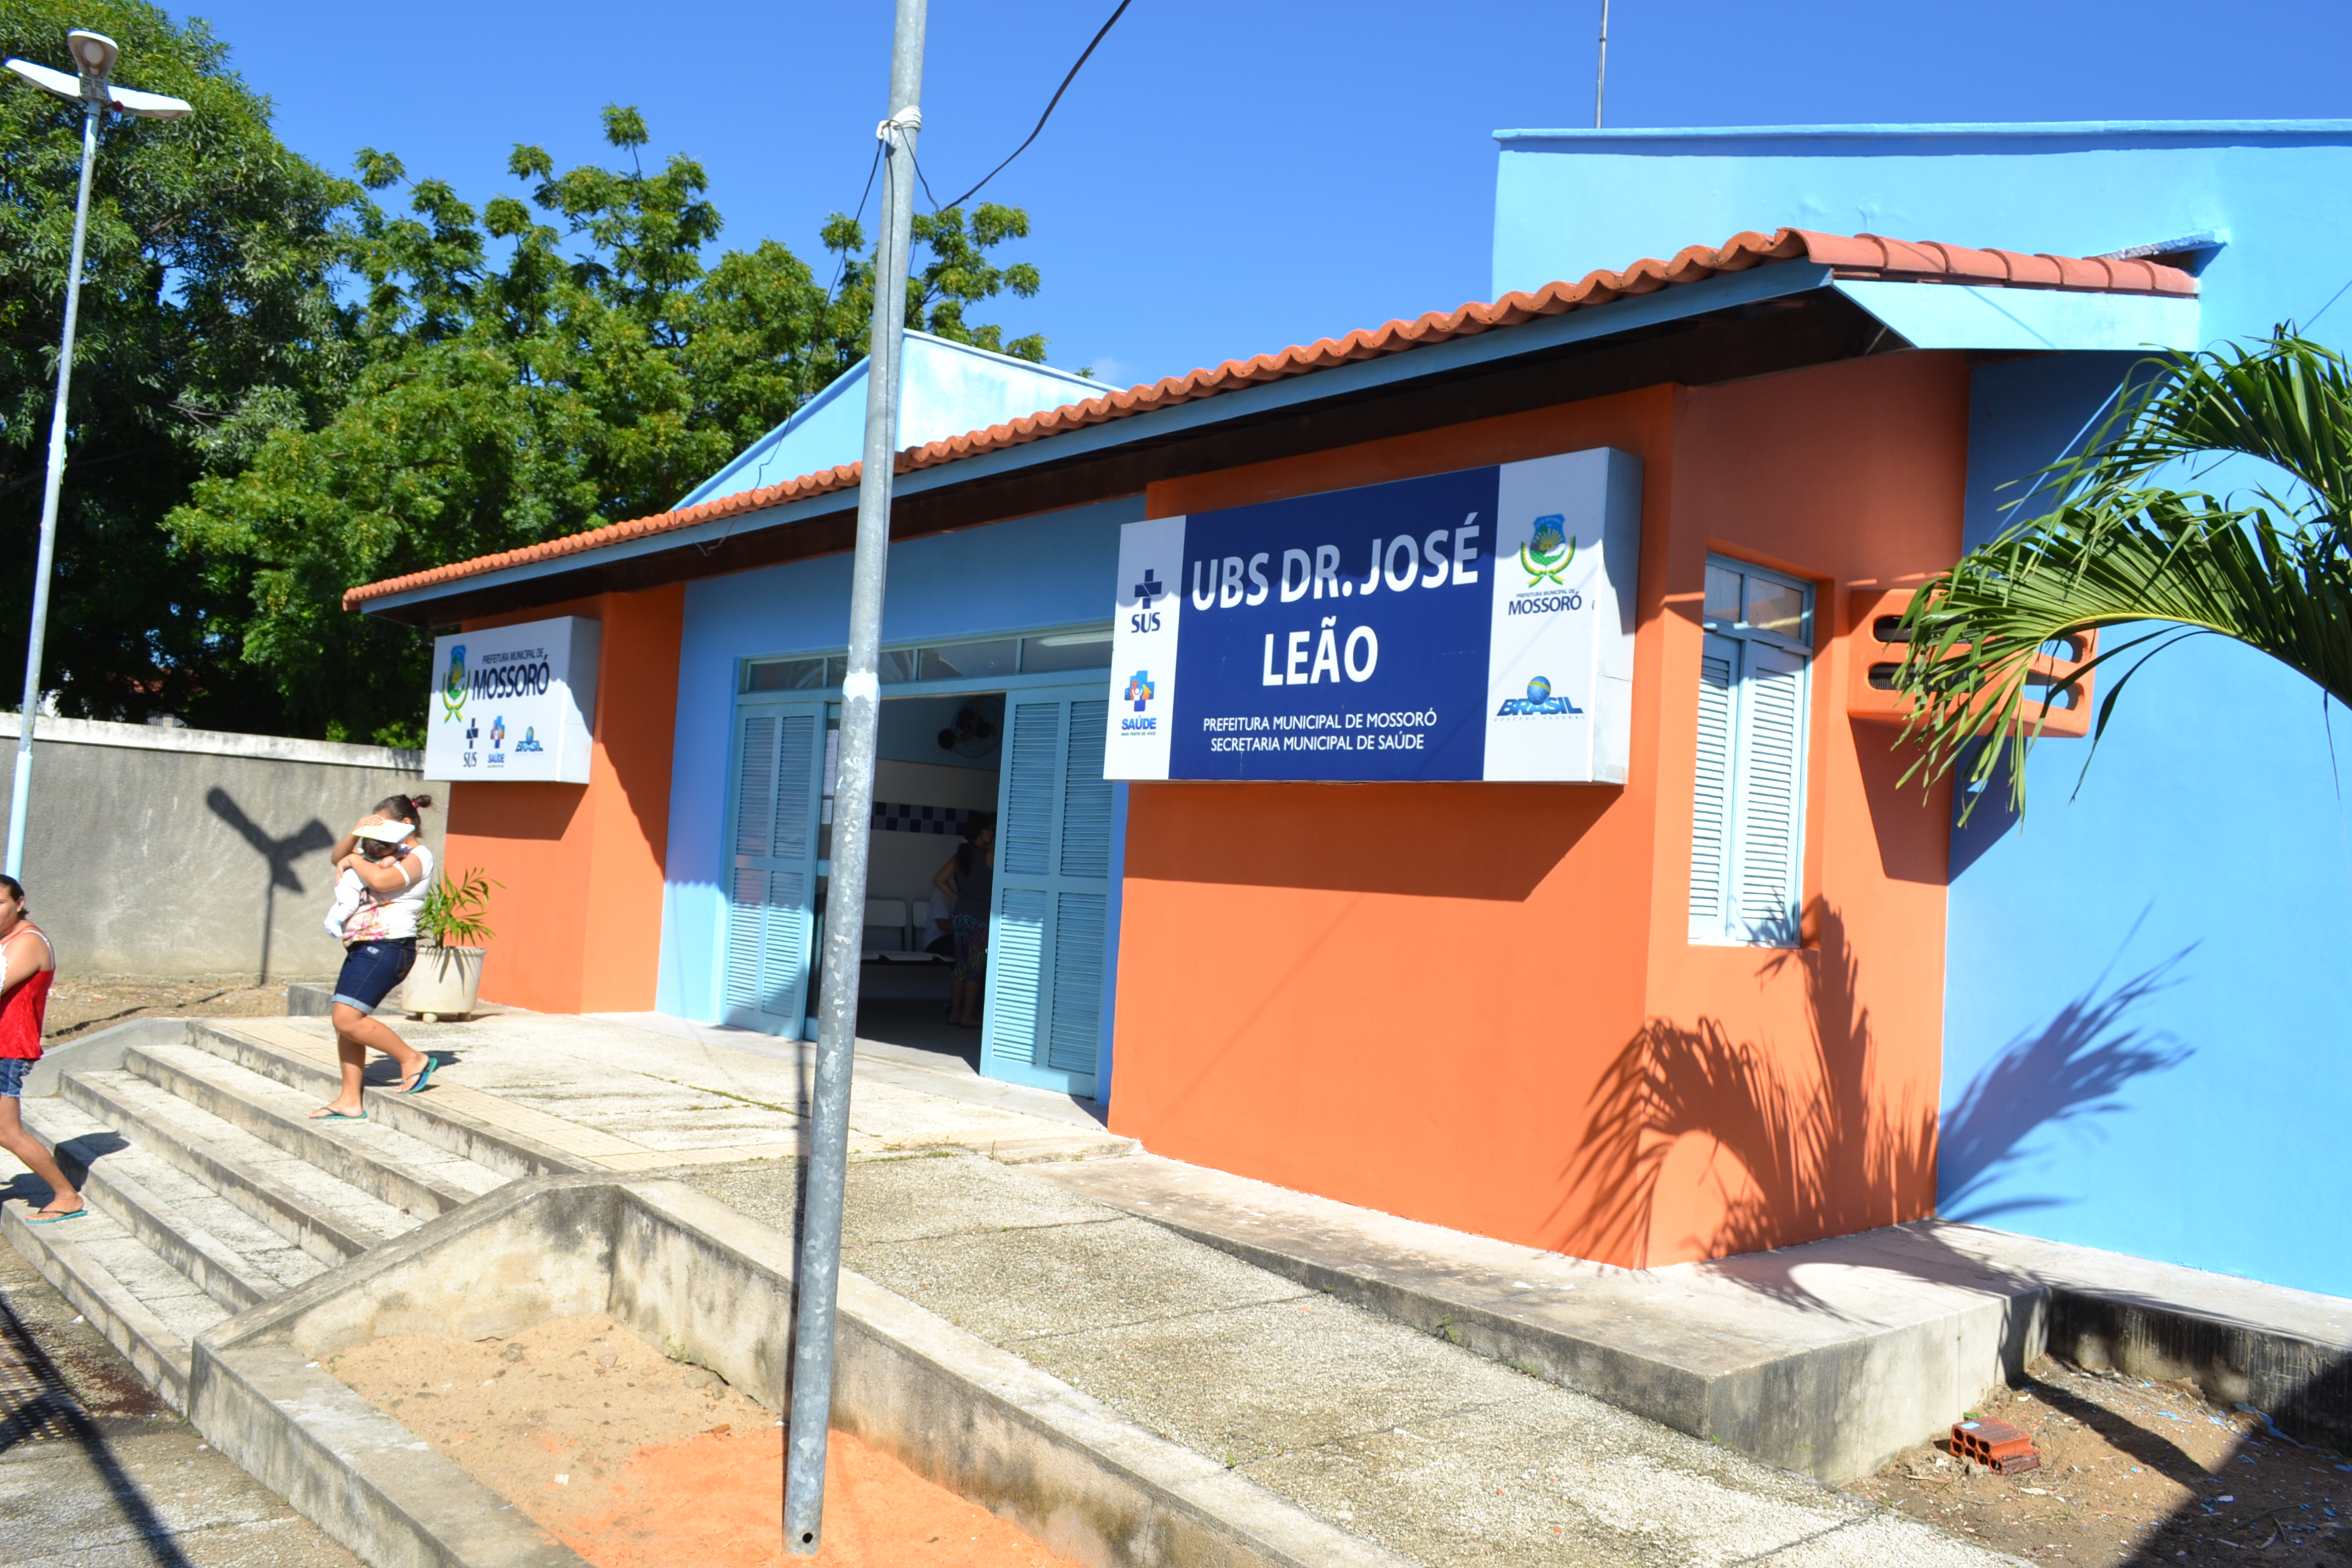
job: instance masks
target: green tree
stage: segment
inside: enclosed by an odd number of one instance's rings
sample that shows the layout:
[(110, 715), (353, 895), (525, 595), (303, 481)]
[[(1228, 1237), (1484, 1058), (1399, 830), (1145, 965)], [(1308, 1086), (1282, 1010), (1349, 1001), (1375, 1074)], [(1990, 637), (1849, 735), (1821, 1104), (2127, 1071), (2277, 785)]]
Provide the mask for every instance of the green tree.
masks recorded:
[[(497, 195), (478, 212), (439, 180), (410, 184), (404, 211), (386, 211), (374, 198), (406, 177), (395, 156), (367, 150), (342, 240), (344, 262), (356, 280), (348, 339), (360, 364), (347, 398), (320, 422), (273, 430), (237, 471), (205, 478), (168, 524), (175, 539), (214, 563), (216, 588), (249, 587), (250, 605), (236, 628), (246, 658), (266, 672), (297, 729), (399, 740), (413, 737), (426, 681), (427, 645), (412, 631), (345, 615), (339, 601), (346, 587), (659, 511), (863, 357), (871, 307), (871, 268), (857, 224), (837, 213), (823, 230), (845, 282), (830, 291), (789, 248), (772, 240), (704, 262), (721, 228), (701, 165), (681, 153), (653, 173), (640, 163), (647, 128), (635, 109), (606, 109), (604, 136), (628, 165), (558, 171), (543, 149), (519, 145), (509, 164), (523, 193)], [(1002, 329), (964, 324), (965, 308), (1002, 293), (1034, 294), (1034, 268), (991, 263), (989, 251), (1028, 232), (1024, 213), (994, 206), (928, 219), (919, 323), (958, 340), (998, 347)], [(1009, 349), (1039, 359), (1044, 344), (1032, 337)]]
[[(200, 21), (181, 25), (142, 0), (0, 0), (0, 51), (72, 70), (64, 37), (76, 26), (103, 31), (121, 44), (121, 79), (190, 100), (194, 115), (176, 123), (113, 119), (101, 129), (69, 414), (68, 452), (44, 679), (69, 715), (140, 720), (159, 710), (222, 728), (276, 729), (270, 683), (243, 660), (226, 625), (243, 612), (243, 595), (225, 589), (211, 560), (158, 526), (207, 467), (236, 464), (275, 426), (317, 420), (335, 401), (351, 368), (326, 281), (333, 253), (332, 216), (351, 188), (285, 149), (269, 129), (269, 104), (226, 68), (226, 49)], [(26, 628), (81, 142), (79, 108), (11, 78), (0, 79), (0, 653), (10, 706)]]
[[(2247, 644), (2308, 677), (2335, 700), (2352, 703), (2352, 382), (2342, 357), (2287, 327), (2261, 343), (2158, 359), (2083, 453), (2039, 475), (2035, 494), (2054, 496), (2052, 510), (1968, 554), (1914, 595), (1904, 617), (1912, 639), (1895, 683), (1916, 701), (1907, 734), (1923, 747), (1908, 775), (1931, 782), (1957, 770), (1979, 784), (2005, 764), (2014, 809), (2025, 805), (2025, 760), (2053, 702), (2081, 680), (2034, 681), (2034, 658), (2047, 646), (2084, 629), (2131, 626), (2133, 634), (2102, 647), (2082, 673), (2139, 655), (2105, 685), (2093, 742), (2105, 730), (2127, 683), (2152, 656), (2190, 637), (2217, 634)], [(2162, 484), (2159, 470), (2188, 470), (2193, 481), (2227, 458), (2256, 458), (2276, 478), (2237, 495)]]

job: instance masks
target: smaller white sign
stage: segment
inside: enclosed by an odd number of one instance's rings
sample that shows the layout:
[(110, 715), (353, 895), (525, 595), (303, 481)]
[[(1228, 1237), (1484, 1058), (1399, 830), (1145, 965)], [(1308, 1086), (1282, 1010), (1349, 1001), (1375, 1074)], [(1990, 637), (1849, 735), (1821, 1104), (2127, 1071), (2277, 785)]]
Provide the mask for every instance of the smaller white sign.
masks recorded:
[(602, 623), (587, 617), (561, 617), (444, 636), (436, 639), (425, 754), (425, 776), (464, 782), (528, 781), (587, 784)]
[(1168, 778), (1175, 697), (1181, 595), (1173, 584), (1183, 560), (1186, 519), (1181, 515), (1126, 524), (1122, 529), (1111, 685), (1112, 701), (1105, 776), (1110, 778), (1163, 779)]

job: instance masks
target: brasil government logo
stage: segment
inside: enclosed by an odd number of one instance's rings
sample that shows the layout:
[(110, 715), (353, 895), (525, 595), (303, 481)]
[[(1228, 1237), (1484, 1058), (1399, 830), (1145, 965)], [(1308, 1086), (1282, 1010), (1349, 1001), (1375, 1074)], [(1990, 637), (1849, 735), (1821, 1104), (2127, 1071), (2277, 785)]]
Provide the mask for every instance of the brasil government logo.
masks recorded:
[(449, 667), (440, 694), (446, 720), (456, 720), (462, 712), (468, 694), (465, 665), (466, 652), (465, 644), (452, 646)]
[(1135, 711), (1141, 712), (1156, 694), (1156, 689), (1146, 671), (1137, 671), (1123, 691), (1123, 699), (1132, 703)]
[(1525, 697), (1506, 699), (1497, 710), (1497, 717), (1522, 717), (1580, 714), (1583, 711), (1564, 697), (1555, 696), (1548, 678), (1538, 676), (1528, 682)]
[(1550, 514), (1535, 519), (1533, 538), (1519, 550), (1519, 563), (1528, 574), (1528, 584), (1531, 588), (1547, 581), (1564, 587), (1564, 574), (1576, 554), (1576, 542), (1564, 534), (1565, 514)]
[(518, 753), (543, 752), (543, 747), (535, 740), (535, 727), (527, 725), (524, 736), (514, 749)]

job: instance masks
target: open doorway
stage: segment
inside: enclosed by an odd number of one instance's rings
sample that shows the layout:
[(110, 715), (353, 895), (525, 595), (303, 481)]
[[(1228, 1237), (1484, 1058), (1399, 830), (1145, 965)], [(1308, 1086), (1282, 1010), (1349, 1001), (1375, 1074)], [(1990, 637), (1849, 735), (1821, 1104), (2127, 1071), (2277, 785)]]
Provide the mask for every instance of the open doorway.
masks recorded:
[(952, 948), (947, 923), (952, 909), (936, 885), (938, 874), (953, 861), (966, 826), (994, 821), (1004, 738), (1005, 695), (997, 692), (885, 699), (880, 710), (857, 1032), (862, 1038), (954, 1054), (977, 1068), (982, 1031), (949, 1021)]

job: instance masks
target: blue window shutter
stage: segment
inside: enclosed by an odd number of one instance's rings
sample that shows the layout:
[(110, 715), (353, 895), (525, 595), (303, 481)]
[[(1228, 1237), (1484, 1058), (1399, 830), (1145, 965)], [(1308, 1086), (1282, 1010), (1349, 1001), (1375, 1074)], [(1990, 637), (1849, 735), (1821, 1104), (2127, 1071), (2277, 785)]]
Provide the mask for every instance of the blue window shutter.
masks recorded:
[(998, 870), (1001, 875), (1050, 876), (1055, 837), (1055, 809), (1062, 754), (1062, 722), (1066, 702), (1055, 700), (1014, 702), (1003, 785), (1003, 811), (998, 827)]
[(1108, 920), (1108, 897), (1099, 893), (1063, 892), (1057, 898), (1047, 1060), (1050, 1068), (1091, 1075), (1095, 1072), (1100, 1031), (1102, 984)]
[(724, 1003), (729, 1009), (754, 1008), (760, 1000), (758, 960), (764, 913), (765, 872), (756, 868), (737, 868), (732, 875), (727, 920), (727, 950), (724, 962)]
[(758, 857), (768, 855), (775, 791), (775, 740), (780, 719), (772, 714), (750, 714), (742, 718), (739, 763), (734, 854)]
[(814, 715), (797, 714), (782, 718), (777, 760), (774, 823), (769, 853), (780, 858), (800, 859), (807, 855), (813, 826), (810, 805), (819, 722)]
[(1103, 778), (1108, 704), (1106, 700), (1071, 701), (1065, 772), (1060, 874), (1065, 877), (1097, 879), (1108, 878), (1114, 787)]
[(1698, 942), (1721, 942), (1726, 938), (1727, 896), (1731, 861), (1731, 795), (1734, 773), (1735, 697), (1741, 646), (1731, 639), (1709, 634), (1704, 637), (1700, 672), (1689, 906), (1690, 939)]
[(981, 1069), (984, 1075), (1085, 1096), (1094, 1094), (1104, 1016), (1103, 995), (1108, 959), (1115, 789), (1102, 775), (1110, 708), (1099, 682), (1015, 693), (1008, 701), (1006, 742), (999, 784), (996, 882)]
[(1738, 755), (1734, 800), (1735, 875), (1732, 885), (1734, 939), (1759, 944), (1790, 946), (1797, 942), (1801, 868), (1802, 798), (1806, 755), (1806, 677), (1809, 661), (1803, 655), (1752, 640), (1745, 647), (1746, 665), (1739, 686)]
[(998, 910), (991, 924), (985, 1011), (989, 1055), (1022, 1068), (1034, 1064), (1039, 1030), (1040, 994), (1046, 962), (1047, 893), (1032, 888), (1004, 887), (1000, 890)]
[(771, 711), (747, 712), (740, 718), (722, 988), (726, 1019), (734, 1024), (798, 1035), (806, 997), (813, 893), (816, 747), (822, 721), (815, 711)]

